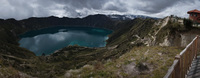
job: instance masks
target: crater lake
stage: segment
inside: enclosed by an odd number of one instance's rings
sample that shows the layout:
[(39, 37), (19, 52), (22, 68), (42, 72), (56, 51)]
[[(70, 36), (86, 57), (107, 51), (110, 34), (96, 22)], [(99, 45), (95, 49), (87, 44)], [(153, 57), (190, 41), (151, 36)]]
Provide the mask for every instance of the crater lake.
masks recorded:
[(107, 29), (98, 28), (88, 27), (49, 27), (51, 28), (47, 28), (38, 30), (33, 30), (25, 33), (21, 35), (20, 34), (20, 39), (21, 38), (19, 42), (21, 47), (25, 48), (33, 52), (38, 56), (42, 55), (43, 53), (46, 55), (48, 55), (60, 49), (70, 45), (76, 45), (88, 47), (105, 47), (106, 45), (106, 40), (108, 39), (108, 35), (112, 33), (112, 31)]

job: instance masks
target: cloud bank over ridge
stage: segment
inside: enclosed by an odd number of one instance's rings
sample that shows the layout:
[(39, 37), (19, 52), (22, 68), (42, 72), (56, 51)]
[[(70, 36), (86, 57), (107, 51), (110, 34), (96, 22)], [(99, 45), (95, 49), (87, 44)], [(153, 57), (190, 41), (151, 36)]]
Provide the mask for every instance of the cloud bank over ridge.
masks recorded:
[(195, 9), (199, 9), (200, 5), (200, 0), (27, 0), (0, 0), (0, 9), (1, 13), (0, 14), (0, 18), (6, 19), (10, 18), (14, 18), (19, 20), (31, 17), (45, 17), (55, 15), (53, 16), (64, 17), (62, 16), (69, 17), (73, 17), (86, 16), (92, 14), (127, 14), (142, 15), (146, 15), (156, 17), (164, 17), (170, 15), (176, 15), (182, 17), (188, 17), (187, 12), (187, 11)]

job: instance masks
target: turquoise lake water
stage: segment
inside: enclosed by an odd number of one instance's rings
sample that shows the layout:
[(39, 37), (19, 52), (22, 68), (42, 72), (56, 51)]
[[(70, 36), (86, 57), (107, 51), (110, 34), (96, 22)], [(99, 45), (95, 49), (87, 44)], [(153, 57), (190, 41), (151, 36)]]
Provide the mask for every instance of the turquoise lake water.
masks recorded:
[(106, 45), (106, 40), (108, 39), (108, 35), (112, 33), (112, 31), (110, 30), (100, 28), (84, 27), (55, 27), (51, 28), (47, 28), (39, 30), (32, 31), (26, 32), (27, 33), (21, 35), (21, 40), (19, 41), (20, 45), (20, 47), (23, 47), (28, 49), (33, 52), (37, 55), (41, 55), (44, 53), (47, 55), (52, 53), (57, 50), (67, 46), (70, 45), (76, 45), (88, 47), (105, 47)]

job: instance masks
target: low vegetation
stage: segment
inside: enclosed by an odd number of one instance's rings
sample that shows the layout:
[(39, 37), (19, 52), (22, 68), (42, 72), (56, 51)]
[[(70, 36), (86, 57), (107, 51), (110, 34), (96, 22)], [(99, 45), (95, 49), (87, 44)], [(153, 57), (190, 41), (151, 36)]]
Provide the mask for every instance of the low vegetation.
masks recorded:
[(193, 23), (192, 21), (188, 19), (184, 19), (184, 26), (188, 29), (194, 28), (193, 27), (193, 25), (192, 27)]
[(169, 68), (173, 62), (175, 55), (181, 52), (182, 48), (174, 47), (165, 47), (155, 46), (151, 47), (142, 46), (138, 47), (134, 47), (133, 49), (116, 59), (108, 59), (107, 61), (101, 62), (97, 62), (93, 64), (88, 64), (79, 69), (69, 70), (65, 72), (67, 73), (63, 76), (60, 77), (66, 78), (64, 77), (74, 78), (79, 77), (88, 78), (90, 77), (97, 78), (101, 77), (106, 78), (120, 77), (124, 77), (145, 78), (160, 78), (164, 76)]

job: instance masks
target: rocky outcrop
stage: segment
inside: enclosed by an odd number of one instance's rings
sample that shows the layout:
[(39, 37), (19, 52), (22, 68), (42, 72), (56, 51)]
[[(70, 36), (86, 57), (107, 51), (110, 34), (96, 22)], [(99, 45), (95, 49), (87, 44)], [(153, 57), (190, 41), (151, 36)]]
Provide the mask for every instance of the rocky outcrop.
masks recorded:
[[(162, 25), (161, 32), (159, 33), (158, 34), (162, 33), (163, 36), (164, 34), (162, 41), (161, 39), (162, 43), (161, 41), (160, 43), (158, 38), (157, 42), (159, 45), (160, 46), (175, 46), (186, 47), (186, 45), (187, 45), (198, 35), (200, 35), (199, 30), (199, 28), (196, 28), (194, 27), (190, 29), (187, 28), (187, 26), (185, 26), (183, 22), (180, 22), (181, 20), (183, 21), (183, 19), (181, 18), (171, 16), (167, 18), (165, 18), (169, 20), (169, 21), (167, 24), (166, 22), (163, 24)], [(157, 37), (161, 36), (159, 35), (155, 36)], [(163, 34), (163, 32), (167, 32), (165, 33)]]
[[(197, 35), (200, 35), (199, 30), (198, 28), (193, 27), (189, 29), (187, 27), (184, 23), (183, 19), (178, 17), (173, 16), (169, 16), (159, 20), (149, 19), (141, 20), (143, 19), (137, 19), (130, 21), (117, 24), (123, 26), (125, 26), (121, 29), (117, 30), (112, 34), (108, 40), (108, 43), (113, 43), (108, 45), (115, 45), (119, 43), (118, 41), (125, 42), (130, 41), (130, 44), (143, 44), (147, 46), (175, 46), (184, 47), (189, 43), (191, 42), (193, 38)], [(149, 30), (146, 30), (147, 29)]]

